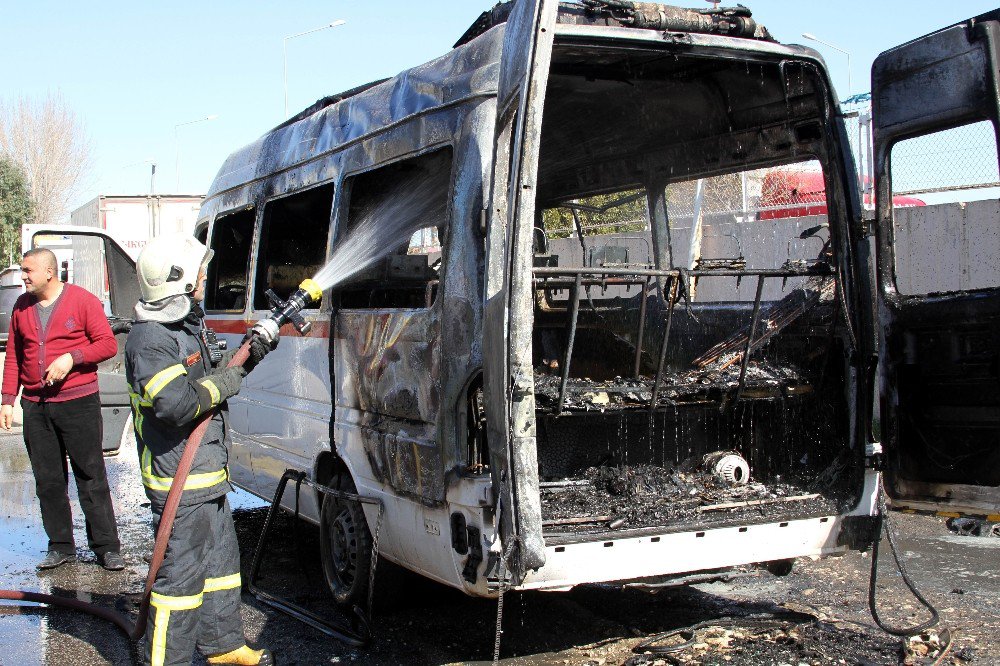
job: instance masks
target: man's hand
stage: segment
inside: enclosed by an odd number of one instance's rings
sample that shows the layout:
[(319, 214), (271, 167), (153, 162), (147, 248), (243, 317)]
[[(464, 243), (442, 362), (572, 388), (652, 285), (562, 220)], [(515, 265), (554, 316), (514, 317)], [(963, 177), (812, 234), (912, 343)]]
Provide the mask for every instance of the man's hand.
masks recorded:
[(10, 430), (13, 422), (13, 417), (14, 405), (3, 405), (0, 409), (0, 428), (6, 430)]
[(247, 373), (251, 372), (269, 352), (276, 348), (279, 339), (270, 342), (260, 335), (252, 335), (249, 351), (249, 355), (243, 366)]
[(57, 382), (61, 382), (73, 367), (74, 363), (72, 355), (66, 352), (60, 356), (48, 366), (44, 379), (47, 385), (51, 385)]

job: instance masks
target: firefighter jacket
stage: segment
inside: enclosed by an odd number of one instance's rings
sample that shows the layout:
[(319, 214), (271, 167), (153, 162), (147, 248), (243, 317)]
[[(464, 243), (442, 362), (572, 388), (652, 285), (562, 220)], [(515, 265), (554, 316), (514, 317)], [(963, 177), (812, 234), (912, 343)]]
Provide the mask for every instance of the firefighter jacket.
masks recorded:
[(125, 345), (126, 376), (129, 386), (143, 484), (154, 511), (162, 510), (186, 444), (201, 415), (215, 409), (184, 486), (180, 504), (186, 506), (213, 499), (229, 492), (227, 436), (224, 408), (216, 409), (222, 401), (219, 389), (208, 376), (212, 370), (208, 350), (202, 336), (203, 324), (199, 314), (191, 313), (183, 320), (173, 323), (139, 321), (134, 324)]

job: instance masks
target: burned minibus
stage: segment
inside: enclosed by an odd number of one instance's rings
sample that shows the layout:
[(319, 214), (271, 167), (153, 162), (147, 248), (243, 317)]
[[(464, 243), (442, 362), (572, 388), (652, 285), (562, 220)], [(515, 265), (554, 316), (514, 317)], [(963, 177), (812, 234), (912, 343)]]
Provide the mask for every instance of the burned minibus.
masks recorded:
[[(785, 572), (793, 559), (869, 547), (874, 537), (883, 467), (898, 503), (983, 514), (998, 513), (998, 284), (904, 295), (896, 287), (889, 159), (896, 140), (976, 121), (997, 122), (995, 15), (980, 17), (885, 53), (874, 68), (878, 219), (865, 220), (843, 118), (821, 57), (808, 47), (779, 44), (746, 8), (695, 10), (633, 2), (517, 0), (485, 12), (448, 54), (397, 76), (321, 100), (228, 158), (212, 185), (199, 215), (215, 253), (204, 304), (210, 326), (233, 345), (268, 309), (267, 289), (284, 298), (373, 223), (365, 243), (385, 249), (377, 261), (335, 283), (305, 316), (313, 328), (303, 337), (288, 327), (280, 344), (229, 403), (232, 482), (269, 499), (286, 469), (302, 470), (315, 482), (379, 500), (383, 509), (376, 550), (389, 561), (472, 595), (489, 596), (506, 589), (559, 590), (594, 582), (694, 579), (747, 565)], [(320, 526), (325, 575), (338, 601), (350, 602), (366, 591), (377, 507), (303, 490), (296, 510)], [(957, 394), (976, 395), (974, 408), (954, 405)], [(418, 207), (417, 224), (399, 224)], [(822, 199), (821, 215), (805, 204)]]

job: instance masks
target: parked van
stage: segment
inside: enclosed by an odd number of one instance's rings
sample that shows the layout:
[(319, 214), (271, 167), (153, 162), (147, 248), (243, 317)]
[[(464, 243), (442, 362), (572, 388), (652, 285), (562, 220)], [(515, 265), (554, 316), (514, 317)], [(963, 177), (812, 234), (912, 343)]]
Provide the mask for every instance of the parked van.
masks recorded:
[[(210, 326), (235, 345), (250, 325), (268, 314), (267, 288), (286, 298), (303, 278), (312, 276), (365, 219), (383, 214), (385, 258), (325, 292), (321, 303), (304, 313), (313, 329), (304, 337), (290, 329), (229, 405), (233, 442), (229, 469), (234, 484), (269, 499), (285, 469), (301, 470), (317, 482), (379, 499), (385, 508), (377, 548), (382, 557), (471, 595), (494, 596), (500, 587), (555, 590), (602, 581), (694, 579), (736, 567), (763, 565), (780, 572), (796, 557), (830, 555), (873, 543), (881, 477), (897, 505), (986, 514), (999, 512), (998, 282), (969, 291), (902, 294), (895, 287), (889, 158), (895, 141), (975, 121), (997, 122), (995, 48), (1000, 11), (948, 28), (883, 54), (873, 68), (879, 219), (866, 226), (844, 123), (821, 56), (807, 47), (777, 44), (746, 8), (703, 10), (585, 0), (579, 4), (518, 0), (485, 12), (448, 54), (389, 79), (322, 100), (227, 158), (204, 200), (199, 219), (215, 252), (204, 303)], [(320, 527), (327, 579), (338, 600), (349, 602), (365, 592), (376, 507), (303, 491), (299, 512)], [(759, 217), (762, 185), (773, 171), (821, 173), (825, 216)], [(416, 191), (428, 212), (421, 228), (398, 233), (392, 205)], [(881, 444), (873, 431), (877, 359), (882, 350)], [(874, 233), (878, 248), (877, 282), (869, 242)]]
[(11, 315), (14, 303), (24, 290), (23, 285), (0, 285), (0, 345), (5, 349), (8, 341)]

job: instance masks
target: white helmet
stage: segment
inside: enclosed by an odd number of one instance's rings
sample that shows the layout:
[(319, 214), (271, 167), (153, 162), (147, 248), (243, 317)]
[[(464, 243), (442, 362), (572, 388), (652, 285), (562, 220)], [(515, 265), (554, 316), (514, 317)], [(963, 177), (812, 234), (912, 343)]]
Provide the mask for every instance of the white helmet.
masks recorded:
[(199, 272), (206, 268), (214, 253), (190, 234), (181, 232), (162, 235), (151, 239), (140, 252), (136, 265), (143, 302), (154, 303), (172, 296), (189, 294), (196, 289)]

